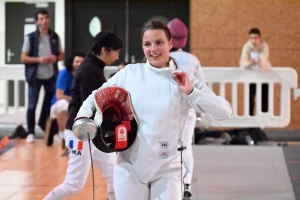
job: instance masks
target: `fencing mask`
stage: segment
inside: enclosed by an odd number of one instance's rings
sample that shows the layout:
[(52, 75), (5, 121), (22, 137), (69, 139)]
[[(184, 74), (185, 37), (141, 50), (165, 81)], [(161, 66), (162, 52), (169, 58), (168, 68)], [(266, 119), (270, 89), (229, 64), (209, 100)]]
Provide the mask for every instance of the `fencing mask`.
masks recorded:
[(113, 86), (111, 87), (106, 87), (98, 89), (94, 95), (94, 102), (96, 109), (95, 122), (98, 123), (99, 128), (96, 135), (92, 141), (96, 148), (106, 153), (123, 151), (129, 148), (133, 143), (135, 139), (137, 134), (138, 124), (133, 108), (131, 104), (130, 94), (124, 89), (120, 87)]

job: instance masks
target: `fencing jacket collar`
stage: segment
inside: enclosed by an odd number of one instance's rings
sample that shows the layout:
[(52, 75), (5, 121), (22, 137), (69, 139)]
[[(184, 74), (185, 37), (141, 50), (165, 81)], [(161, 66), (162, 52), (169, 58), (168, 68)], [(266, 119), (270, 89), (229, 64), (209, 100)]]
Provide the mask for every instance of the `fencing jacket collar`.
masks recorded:
[(151, 65), (149, 61), (147, 59), (146, 65), (149, 70), (155, 73), (165, 73), (169, 74), (171, 71), (171, 73), (176, 70), (176, 66), (173, 60), (172, 59), (169, 61), (169, 65), (163, 68), (157, 68)]

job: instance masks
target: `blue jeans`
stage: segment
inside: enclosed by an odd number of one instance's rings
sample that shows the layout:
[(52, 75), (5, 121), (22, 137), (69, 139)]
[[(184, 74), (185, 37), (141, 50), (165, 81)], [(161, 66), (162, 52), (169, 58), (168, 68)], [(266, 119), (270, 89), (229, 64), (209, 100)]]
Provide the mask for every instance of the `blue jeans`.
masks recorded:
[(28, 97), (28, 103), (27, 118), (28, 134), (35, 134), (35, 132), (34, 130), (36, 122), (35, 121), (35, 113), (41, 87), (43, 85), (45, 92), (45, 97), (50, 97), (49, 100), (49, 106), (50, 104), (51, 98), (52, 98), (55, 92), (56, 86), (56, 82), (54, 78), (50, 78), (52, 79), (43, 79), (45, 80), (40, 79), (36, 79), (34, 84), (29, 84)]

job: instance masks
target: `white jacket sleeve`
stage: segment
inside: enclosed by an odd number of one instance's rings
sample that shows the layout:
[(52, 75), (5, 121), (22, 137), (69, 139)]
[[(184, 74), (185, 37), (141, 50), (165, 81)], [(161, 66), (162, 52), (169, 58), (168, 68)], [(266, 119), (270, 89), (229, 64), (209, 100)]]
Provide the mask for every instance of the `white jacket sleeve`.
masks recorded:
[(206, 84), (205, 76), (201, 65), (199, 60), (196, 58), (197, 62), (196, 66), (195, 77), (199, 80)]
[(216, 96), (214, 92), (210, 90), (207, 86), (200, 81), (195, 78), (196, 77), (191, 76), (190, 78), (192, 83), (194, 87), (193, 91), (188, 95), (187, 96), (188, 104), (196, 110), (196, 112), (203, 112), (207, 114), (213, 118), (218, 120), (222, 120), (230, 118), (232, 114), (232, 109), (230, 103), (224, 98), (220, 96)]
[[(95, 90), (94, 90), (90, 96), (85, 100), (80, 108), (75, 119), (75, 122), (78, 118), (82, 118), (85, 117), (89, 118), (94, 115), (93, 114), (96, 108), (94, 102), (94, 96), (96, 92), (99, 89)], [(125, 68), (121, 70), (117, 73), (105, 83), (104, 83), (100, 88), (111, 86), (115, 86), (124, 87), (126, 80), (126, 66)]]

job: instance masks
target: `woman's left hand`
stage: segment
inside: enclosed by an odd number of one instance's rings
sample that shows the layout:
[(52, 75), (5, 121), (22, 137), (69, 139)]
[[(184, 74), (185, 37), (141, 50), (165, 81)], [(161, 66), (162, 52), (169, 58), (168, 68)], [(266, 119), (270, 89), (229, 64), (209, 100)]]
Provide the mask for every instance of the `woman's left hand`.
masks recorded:
[(174, 78), (178, 85), (180, 90), (184, 93), (186, 94), (190, 94), (193, 90), (193, 87), (188, 75), (184, 72), (179, 71), (176, 71), (172, 73), (176, 76)]

